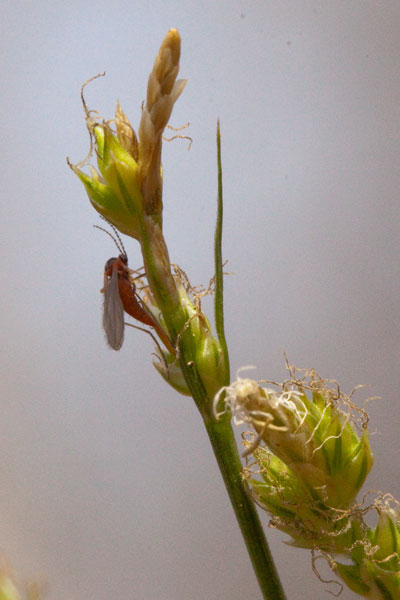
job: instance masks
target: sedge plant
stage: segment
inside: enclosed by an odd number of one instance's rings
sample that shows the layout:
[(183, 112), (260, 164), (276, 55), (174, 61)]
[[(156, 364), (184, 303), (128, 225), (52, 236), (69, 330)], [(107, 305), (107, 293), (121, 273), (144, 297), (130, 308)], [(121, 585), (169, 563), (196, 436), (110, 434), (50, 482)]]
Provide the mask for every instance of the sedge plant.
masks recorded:
[[(92, 147), (88, 158), (76, 165), (69, 164), (84, 186), (93, 207), (114, 229), (137, 240), (141, 249), (144, 267), (143, 285), (139, 298), (132, 279), (129, 288), (143, 309), (156, 323), (153, 334), (158, 335), (156, 369), (168, 384), (181, 393), (192, 397), (203, 421), (259, 583), (264, 600), (281, 600), (285, 597), (256, 508), (261, 505), (272, 517), (272, 524), (291, 536), (293, 544), (325, 557), (339, 578), (352, 589), (367, 598), (400, 598), (400, 575), (398, 545), (400, 541), (400, 515), (397, 503), (388, 496), (379, 497), (369, 506), (378, 512), (378, 525), (372, 529), (364, 524), (365, 507), (356, 497), (372, 465), (373, 459), (369, 444), (366, 412), (355, 408), (352, 398), (332, 388), (312, 371), (299, 378), (293, 368), (289, 368), (290, 377), (279, 389), (267, 387), (261, 382), (239, 377), (231, 383), (228, 350), (224, 331), (222, 237), (222, 178), (220, 130), (217, 126), (218, 204), (214, 252), (216, 273), (213, 279), (215, 332), (201, 306), (201, 293), (191, 287), (185, 272), (171, 263), (163, 232), (162, 173), (161, 163), (162, 137), (175, 104), (187, 82), (178, 78), (181, 39), (177, 30), (171, 28), (163, 41), (150, 74), (137, 135), (118, 102), (114, 119), (107, 121), (88, 109), (82, 97)], [(124, 267), (107, 281), (115, 291), (110, 307), (109, 328), (126, 310), (120, 285), (128, 276)], [(245, 423), (251, 430), (244, 438), (244, 464), (236, 444), (233, 424)], [(97, 157), (97, 170), (89, 164), (89, 172), (84, 170), (93, 153)], [(340, 555), (348, 558), (347, 562), (339, 561)]]

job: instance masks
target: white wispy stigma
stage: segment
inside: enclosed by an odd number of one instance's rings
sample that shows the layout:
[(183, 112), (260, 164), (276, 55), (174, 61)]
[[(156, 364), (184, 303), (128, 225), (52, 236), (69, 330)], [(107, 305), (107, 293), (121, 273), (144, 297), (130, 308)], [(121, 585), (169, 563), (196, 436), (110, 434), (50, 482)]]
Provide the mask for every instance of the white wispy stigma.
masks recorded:
[[(213, 413), (218, 420), (229, 410), (233, 417), (235, 425), (246, 423), (250, 425), (256, 430), (257, 434), (253, 442), (242, 456), (247, 456), (256, 448), (267, 431), (283, 432), (294, 431), (300, 428), (307, 415), (307, 410), (301, 398), (302, 394), (293, 390), (278, 392), (272, 389), (260, 387), (259, 383), (253, 379), (238, 377), (230, 386), (223, 387), (216, 395), (213, 402)], [(217, 407), (222, 404), (222, 410)]]

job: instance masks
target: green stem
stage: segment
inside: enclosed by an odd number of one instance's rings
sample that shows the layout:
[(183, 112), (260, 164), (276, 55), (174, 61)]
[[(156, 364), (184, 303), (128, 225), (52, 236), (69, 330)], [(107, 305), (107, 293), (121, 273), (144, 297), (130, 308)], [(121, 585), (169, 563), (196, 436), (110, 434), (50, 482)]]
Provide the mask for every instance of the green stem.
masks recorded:
[(230, 421), (230, 415), (224, 416), (218, 421), (212, 414), (212, 403), (208, 399), (195, 365), (190, 368), (181, 355), (181, 365), (183, 369), (185, 378), (197, 407), (202, 417), (223, 479), (249, 554), (264, 600), (287, 600), (281, 585), (265, 535), (253, 501), (250, 496), (242, 477), (242, 466)]
[[(164, 316), (172, 340), (178, 342), (179, 350), (179, 362), (187, 384), (198, 409), (203, 418), (208, 435), (243, 536), (263, 595), (264, 600), (285, 600), (285, 596), (253, 501), (247, 491), (241, 475), (242, 466), (228, 415), (217, 421), (212, 413), (212, 398), (208, 397), (197, 367), (190, 328), (184, 329), (188, 319), (185, 311), (179, 303), (175, 282), (171, 274), (167, 249), (161, 230), (150, 221), (143, 218), (141, 225), (141, 244), (145, 268), (150, 287), (157, 303)], [(218, 145), (218, 163), (219, 183), (217, 223), (215, 239), (216, 287), (216, 301), (215, 308), (217, 332), (227, 366), (229, 361), (224, 332), (223, 309), (223, 282), (221, 240), (222, 236), (222, 179), (220, 134), (218, 125), (217, 135)], [(229, 368), (228, 366), (225, 385), (229, 384)]]
[(281, 585), (265, 535), (260, 522), (254, 503), (248, 493), (241, 475), (242, 467), (230, 422), (225, 419), (218, 420), (205, 420), (206, 429), (226, 487), (250, 557), (264, 600), (285, 600), (286, 596)]
[[(254, 504), (248, 492), (247, 485), (242, 478), (242, 466), (230, 422), (230, 418), (226, 417), (218, 421), (214, 417), (207, 402), (202, 401), (195, 404), (203, 406), (202, 416), (227, 490), (263, 595), (264, 600), (284, 600), (285, 596)], [(215, 320), (217, 333), (227, 368), (227, 380), (225, 385), (229, 385), (229, 357), (224, 330), (223, 293), (222, 227), (223, 221), (223, 200), (222, 177), (221, 143), (220, 124), (218, 119), (217, 128), (218, 199), (217, 216), (214, 247), (216, 288), (215, 293)]]

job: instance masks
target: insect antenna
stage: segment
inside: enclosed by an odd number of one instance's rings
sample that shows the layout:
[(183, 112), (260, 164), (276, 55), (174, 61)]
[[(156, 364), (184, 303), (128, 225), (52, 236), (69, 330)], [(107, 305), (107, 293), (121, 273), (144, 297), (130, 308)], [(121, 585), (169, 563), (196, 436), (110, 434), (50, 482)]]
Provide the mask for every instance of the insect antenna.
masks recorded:
[(104, 228), (95, 224), (93, 227), (103, 231), (104, 232), (113, 240), (120, 254), (127, 258), (127, 254), (124, 245), (120, 236), (117, 230), (114, 225), (101, 215), (100, 216), (101, 218), (108, 223), (108, 224), (112, 229), (115, 235), (114, 235)]

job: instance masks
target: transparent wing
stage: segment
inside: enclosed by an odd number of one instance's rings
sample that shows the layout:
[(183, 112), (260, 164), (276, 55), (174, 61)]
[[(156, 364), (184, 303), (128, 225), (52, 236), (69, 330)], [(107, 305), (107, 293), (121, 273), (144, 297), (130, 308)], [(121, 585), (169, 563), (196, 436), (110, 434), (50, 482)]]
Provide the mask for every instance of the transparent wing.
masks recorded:
[(119, 350), (122, 346), (124, 334), (124, 311), (121, 299), (119, 294), (118, 281), (118, 274), (115, 268), (110, 279), (104, 278), (106, 279), (104, 287), (104, 301), (103, 324), (107, 339), (108, 344), (115, 350)]

